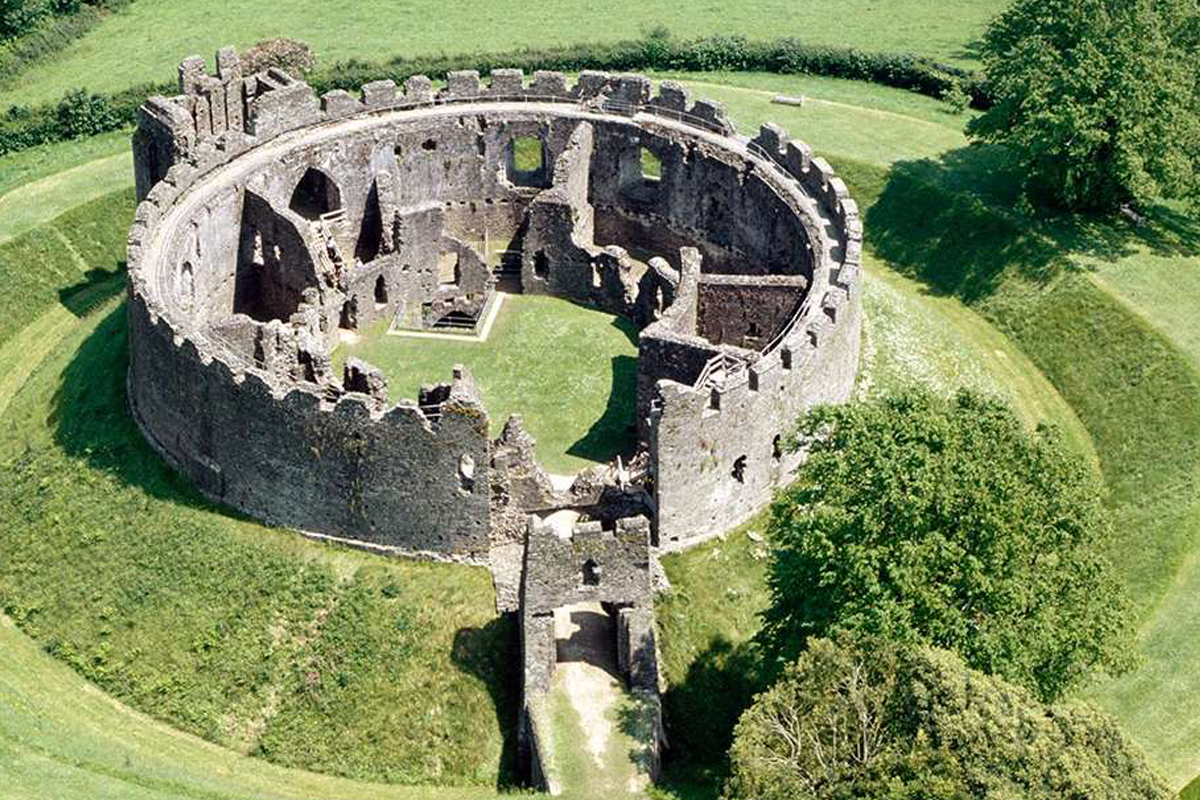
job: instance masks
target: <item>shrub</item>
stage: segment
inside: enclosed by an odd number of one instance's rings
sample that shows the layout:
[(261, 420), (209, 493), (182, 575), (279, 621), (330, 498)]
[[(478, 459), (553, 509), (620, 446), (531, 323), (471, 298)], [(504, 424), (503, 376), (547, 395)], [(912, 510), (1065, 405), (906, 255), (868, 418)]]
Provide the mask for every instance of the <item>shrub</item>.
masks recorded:
[(792, 443), (814, 442), (795, 483), (777, 495), (767, 529), (773, 545), (767, 580), (771, 598), (760, 639), (767, 653), (783, 663), (795, 658), (811, 638), (854, 632), (905, 643), (925, 643), (957, 651), (969, 665), (1027, 687), (1046, 700), (1056, 699), (1098, 668), (1120, 673), (1133, 665), (1131, 605), (1106, 556), (1112, 529), (1098, 476), (1049, 429), (1029, 434), (1011, 411), (998, 402), (964, 390), (949, 402), (921, 390), (869, 402), (816, 409), (802, 422)]
[[(539, 70), (579, 71), (586, 70), (628, 71), (633, 70), (692, 71), (736, 69), (791, 74), (814, 74), (869, 81), (938, 97), (956, 80), (972, 98), (973, 105), (984, 108), (988, 102), (987, 85), (981, 78), (966, 71), (911, 55), (861, 52), (846, 48), (812, 47), (790, 38), (755, 43), (736, 35), (675, 41), (664, 30), (655, 30), (640, 39), (604, 44), (578, 44), (546, 49), (527, 49), (491, 54), (432, 55), (377, 62), (349, 60), (309, 74), (306, 79), (319, 94), (332, 89), (356, 90), (367, 82), (389, 78), (399, 83), (418, 73), (441, 78), (450, 70), (477, 69), (484, 74), (498, 67), (518, 67), (529, 73)], [(30, 118), (19, 122), (0, 120), (0, 154), (75, 136), (56, 123), (56, 106), (32, 108)], [(300, 75), (312, 67), (313, 57), (306, 44), (286, 40), (259, 43), (244, 55), (246, 71), (275, 66)], [(174, 94), (174, 84), (139, 85), (107, 97), (120, 126), (134, 124), (137, 108), (149, 93)], [(109, 0), (105, 7), (113, 7), (115, 0)]]
[(23, 72), (36, 62), (61, 51), (68, 45), (91, 30), (104, 19), (105, 11), (126, 5), (128, 0), (86, 3), (75, 0), (54, 0), (52, 7), (53, 14), (42, 15), (21, 34), (0, 44), (0, 90), (14, 86)]
[(970, 669), (955, 654), (926, 647), (909, 652), (877, 641), (858, 646), (848, 641), (814, 640), (809, 650), (790, 666), (778, 683), (758, 697), (739, 721), (730, 755), (732, 772), (723, 796), (728, 800), (848, 800), (855, 798), (890, 800), (1166, 800), (1172, 794), (1110, 717), (1087, 706), (1046, 706), (1022, 689)]
[(297, 78), (302, 78), (312, 71), (316, 62), (315, 57), (310, 46), (303, 42), (285, 38), (276, 38), (260, 41), (242, 54), (243, 70), (245, 74), (263, 71), (272, 68), (280, 69)]
[(22, 35), (37, 25), (40, 21), (52, 13), (52, 9), (49, 0), (0, 0), (0, 42)]
[(82, 88), (67, 93), (58, 104), (56, 112), (57, 123), (63, 138), (80, 138), (93, 135), (121, 127), (122, 123), (121, 117), (108, 98), (102, 95), (93, 94)]

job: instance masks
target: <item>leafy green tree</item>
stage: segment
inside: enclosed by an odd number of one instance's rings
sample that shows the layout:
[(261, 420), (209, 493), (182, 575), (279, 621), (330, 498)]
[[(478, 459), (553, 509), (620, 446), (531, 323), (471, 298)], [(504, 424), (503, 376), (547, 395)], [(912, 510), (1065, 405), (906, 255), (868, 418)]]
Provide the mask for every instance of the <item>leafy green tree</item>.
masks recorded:
[(1025, 800), (1165, 800), (1171, 795), (1137, 748), (1124, 737), (1111, 718), (1087, 706), (1046, 706), (1020, 688), (970, 669), (952, 652), (923, 647), (909, 652), (893, 644), (871, 642), (859, 645), (817, 638), (772, 688), (760, 695), (739, 721), (730, 753), (731, 773), (724, 792), (725, 800)]
[(1133, 665), (1130, 604), (1104, 552), (1112, 532), (1096, 475), (1051, 429), (1028, 432), (1004, 405), (965, 390), (949, 401), (915, 391), (870, 402), (814, 409), (801, 423), (791, 445), (811, 440), (811, 451), (794, 484), (776, 496), (767, 529), (773, 546), (767, 582), (771, 598), (759, 641), (777, 665), (795, 659), (811, 638), (852, 631), (902, 643), (926, 643), (957, 651), (969, 665), (1032, 689), (1041, 699), (1054, 700), (1097, 668), (1119, 673)]
[(1009, 145), (1027, 176), (1027, 188), (1033, 197), (1069, 208), (1111, 210), (1126, 202), (1145, 203), (1159, 197), (1200, 197), (1200, 7), (1197, 0), (1018, 0), (988, 28), (983, 40), (982, 57), (995, 106), (968, 125), (968, 133), (976, 139)]

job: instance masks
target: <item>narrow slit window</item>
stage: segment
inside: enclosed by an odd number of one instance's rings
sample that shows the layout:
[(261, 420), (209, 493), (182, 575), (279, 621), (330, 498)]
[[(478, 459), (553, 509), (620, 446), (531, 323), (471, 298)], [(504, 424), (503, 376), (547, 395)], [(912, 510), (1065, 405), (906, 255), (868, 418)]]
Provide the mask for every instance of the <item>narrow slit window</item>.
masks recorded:
[(661, 177), (662, 171), (662, 163), (660, 158), (652, 151), (648, 148), (642, 146), (641, 151), (641, 157), (642, 177), (645, 182), (657, 183)]

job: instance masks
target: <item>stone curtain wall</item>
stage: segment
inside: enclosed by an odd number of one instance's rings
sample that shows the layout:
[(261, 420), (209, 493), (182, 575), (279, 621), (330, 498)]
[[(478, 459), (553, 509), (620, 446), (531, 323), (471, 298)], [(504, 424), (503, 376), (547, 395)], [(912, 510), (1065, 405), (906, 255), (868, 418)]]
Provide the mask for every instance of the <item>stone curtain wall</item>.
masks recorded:
[[(719, 104), (690, 100), (679, 86), (664, 81), (655, 97), (645, 77), (585, 73), (570, 87), (561, 74), (497, 70), (485, 86), (474, 72), (453, 73), (441, 93), (418, 75), (399, 88), (387, 81), (365, 85), (360, 97), (338, 90), (318, 98), (308, 86), (276, 71), (245, 77), (227, 50), (214, 77), (194, 58), (180, 66), (180, 95), (146, 102), (133, 140), (140, 204), (130, 238), (131, 406), (149, 440), (208, 495), (279, 525), (415, 552), (484, 560), (493, 519), (487, 416), (466, 374), (423, 396), (390, 408), (383, 376), (360, 364), (354, 376), (334, 375), (327, 356), (336, 330), (398, 315), (426, 325), (444, 310), (476, 309), (492, 287), (475, 250), (486, 236), (514, 239), (521, 252), (524, 290), (552, 293), (629, 316), (643, 325), (639, 362), (639, 428), (651, 465), (657, 540), (679, 545), (751, 514), (796, 463), (772, 457), (772, 443), (809, 404), (847, 398), (858, 364), (857, 268), (862, 236), (857, 212), (828, 166), (769, 126), (752, 143), (736, 135)], [(514, 138), (538, 137), (544, 166), (531, 174), (513, 172)], [(693, 385), (716, 354), (748, 366)], [(661, 160), (661, 177), (642, 175), (643, 149)], [(461, 266), (447, 283), (446, 257)], [(656, 254), (649, 269), (630, 257)]]

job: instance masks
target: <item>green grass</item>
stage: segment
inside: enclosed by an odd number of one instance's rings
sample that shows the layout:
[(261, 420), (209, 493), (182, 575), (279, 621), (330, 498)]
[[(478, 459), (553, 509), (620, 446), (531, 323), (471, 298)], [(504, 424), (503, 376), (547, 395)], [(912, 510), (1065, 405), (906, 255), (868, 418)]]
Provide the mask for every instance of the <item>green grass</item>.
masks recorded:
[[(1177, 787), (1200, 771), (1200, 677), (1191, 665), (1200, 664), (1200, 573), (1195, 556), (1197, 456), (1196, 324), (1195, 236), (1188, 224), (1163, 213), (1143, 232), (1075, 220), (1048, 225), (1025, 219), (1011, 208), (1011, 178), (989, 151), (962, 151), (955, 118), (934, 101), (872, 86), (776, 76), (746, 76), (757, 92), (802, 93), (819, 100), (800, 110), (769, 104), (762, 94), (721, 90), (739, 124), (753, 131), (760, 120), (778, 119), (836, 163), (868, 213), (869, 259), (864, 293), (869, 334), (883, 342), (868, 373), (879, 387), (914, 379), (939, 385), (976, 381), (1010, 397), (1025, 419), (1049, 419), (1092, 440), (1112, 495), (1122, 534), (1118, 560), (1142, 602), (1144, 665), (1131, 676), (1101, 684), (1091, 695), (1116, 715)], [(677, 726), (684, 709), (703, 722), (715, 699), (737, 698), (747, 657), (744, 642), (757, 626), (762, 565), (732, 546), (717, 543), (665, 560), (676, 589), (659, 608), (665, 671), (674, 684), (667, 700), (674, 741), (682, 748), (705, 738), (705, 724)], [(79, 282), (79, 269), (44, 261), (64, 277), (41, 281), (21, 272), (0, 245), (0, 268), (6, 281), (32, 287), (30, 309), (14, 302), (0, 317), (0, 412), (4, 410), (3, 386), (18, 386), (51, 340), (83, 324), (58, 303), (53, 281)], [(63, 553), (78, 553), (80, 533), (96, 517), (66, 511), (76, 536), (58, 540)], [(671, 773), (678, 796), (705, 796), (704, 777)], [(88, 491), (113, 479), (108, 470), (96, 469), (70, 479)], [(85, 283), (76, 299), (103, 297), (113, 280)], [(72, 457), (43, 476), (51, 486), (59, 472), (70, 478)], [(22, 430), (52, 425), (35, 414), (19, 422)], [(739, 76), (702, 76), (705, 82), (736, 81)], [(1028, 375), (1030, 360), (1050, 381)], [(1085, 265), (1091, 273), (1063, 271), (1072, 264)], [(434, 379), (444, 379), (449, 362), (442, 362)], [(360, 630), (349, 621), (338, 630)], [(731, 583), (739, 595), (723, 595)]]
[(139, 1), (107, 20), (54, 58), (29, 69), (18, 86), (0, 94), (0, 109), (11, 104), (52, 100), (78, 85), (102, 92), (171, 79), (182, 56), (196, 52), (210, 58), (217, 48), (230, 43), (244, 48), (260, 39), (285, 35), (311, 43), (321, 64), (348, 59), (441, 53), (490, 52), (524, 46), (544, 46), (635, 37), (659, 24), (681, 37), (739, 33), (755, 38), (794, 36), (808, 43), (851, 46), (867, 50), (908, 51), (959, 63), (975, 64), (972, 46), (992, 16), (1004, 8), (1004, 0), (946, 0), (938, 4), (909, 0), (880, 3), (870, 0), (843, 0), (835, 8), (815, 0), (744, 0), (733, 4), (693, 3), (676, 0), (650, 5), (632, 0), (617, 0), (604, 4), (542, 3), (502, 0), (488, 4), (370, 3), (337, 0), (321, 3), (281, 0), (265, 15), (258, 4), (241, 0), (206, 6), (201, 14), (185, 0)]
[(632, 449), (636, 379), (636, 328), (628, 321), (553, 297), (529, 295), (507, 295), (486, 343), (386, 335), (381, 325), (366, 333), (358, 343), (341, 347), (334, 353), (337, 364), (350, 355), (365, 359), (386, 372), (392, 399), (415, 398), (420, 385), (448, 381), (452, 364), (464, 364), (477, 381), (489, 414), (493, 435), (498, 435), (510, 413), (522, 414), (527, 430), (536, 438), (539, 458), (551, 472), (570, 473)]
[(520, 136), (512, 139), (513, 153), (513, 169), (520, 172), (531, 172), (539, 170), (543, 167), (543, 150), (540, 138), (528, 136)]
[[(126, 131), (117, 131), (89, 138), (43, 145), (0, 156), (0, 209), (5, 209), (3, 197), (16, 188), (43, 178), (57, 177), (60, 181), (50, 185), (62, 185), (62, 173), (109, 156), (130, 153), (130, 133)], [(61, 192), (56, 194), (53, 199), (80, 202), (74, 193), (82, 184), (74, 187), (71, 193)], [(121, 173), (126, 185), (133, 186), (131, 157)], [(8, 213), (0, 213), (0, 220), (7, 222)]]
[[(1046, 221), (1027, 217), (1013, 209), (1013, 178), (994, 149), (963, 149), (957, 134), (935, 134), (937, 118), (894, 120), (883, 91), (869, 142), (862, 142), (852, 127), (867, 124), (866, 111), (813, 104), (792, 113), (791, 130), (833, 161), (867, 214), (868, 282), (864, 297), (871, 332), (872, 274), (896, 289), (899, 272), (944, 313), (947, 334), (960, 338), (952, 320), (960, 315), (977, 329), (979, 343), (992, 336), (1021, 350), (1023, 363), (996, 364), (1013, 370), (1001, 381), (1017, 408), (1037, 409), (1042, 380), (1021, 380), (1030, 361), (1046, 378), (1074, 413), (1061, 414), (1056, 400), (1035, 413), (1064, 426), (1077, 444), (1092, 440), (1108, 489), (1119, 534), (1112, 555), (1140, 608), (1142, 666), (1128, 677), (1099, 683), (1088, 695), (1114, 714), (1175, 786), (1185, 785), (1200, 769), (1200, 674), (1191, 666), (1200, 662), (1200, 570), (1195, 549), (1200, 531), (1200, 382), (1194, 309), (1200, 304), (1195, 255), (1200, 249), (1200, 230), (1175, 209), (1158, 209), (1143, 230), (1087, 218)], [(691, 560), (668, 561), (668, 572), (702, 626), (663, 635), (665, 652), (691, 652), (687, 669), (667, 663), (667, 675), (708, 670), (712, 687), (729, 678), (727, 663), (739, 664), (744, 640), (724, 631), (742, 632), (762, 599), (734, 608), (728, 599), (695, 594), (716, 579)], [(788, 110), (733, 91), (725, 98), (740, 126), (751, 129), (763, 120), (784, 118)], [(919, 346), (917, 377), (948, 359)], [(754, 79), (760, 91), (795, 91), (788, 79)], [(711, 691), (699, 691), (686, 713), (704, 715)], [(883, 365), (910, 356), (902, 347), (884, 347)]]
[[(135, 208), (132, 190), (121, 190), (78, 205), (44, 224), (0, 244), (0, 283), (7, 288), (0, 296), (0, 344), (7, 342), (55, 303), (81, 314), (95, 298), (88, 290), (97, 284), (107, 282), (123, 268), (128, 225)], [(69, 190), (60, 186), (55, 197), (61, 199)]]
[(5, 612), (42, 647), (112, 695), (187, 732), (284, 765), (301, 765), (337, 775), (392, 782), (495, 786), (511, 754), (515, 677), (511, 670), (513, 630), (494, 615), (490, 576), (485, 569), (392, 561), (320, 545), (225, 514), (207, 505), (147, 447), (126, 412), (124, 371), (127, 355), (124, 308), (112, 306), (75, 324), (9, 403), (0, 428), (0, 461), (6, 479), (0, 485), (0, 594)]
[(548, 772), (562, 789), (558, 796), (568, 800), (636, 800), (644, 795), (629, 790), (628, 783), (638, 772), (638, 758), (644, 751), (645, 743), (654, 737), (651, 707), (643, 700), (628, 692), (622, 692), (606, 716), (612, 727), (609, 743), (598, 763), (596, 757), (586, 748), (586, 734), (580, 716), (562, 682), (560, 672), (555, 678), (551, 690), (542, 700), (542, 730), (547, 733)]
[(48, 655), (4, 617), (0, 616), (0, 782), (0, 800), (311, 800), (336, 797), (340, 800), (487, 800), (498, 796), (494, 789), (466, 787), (442, 788), (393, 786), (340, 779), (282, 767), (217, 746), (171, 728), (106, 696), (61, 662)]

